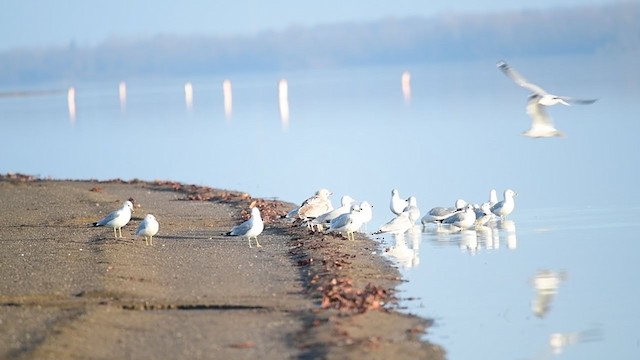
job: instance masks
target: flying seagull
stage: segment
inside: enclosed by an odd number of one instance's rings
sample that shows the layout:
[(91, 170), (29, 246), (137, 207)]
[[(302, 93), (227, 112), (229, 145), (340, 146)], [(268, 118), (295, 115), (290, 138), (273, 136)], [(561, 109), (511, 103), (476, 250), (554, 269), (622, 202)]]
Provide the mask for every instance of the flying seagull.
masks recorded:
[(526, 108), (527, 114), (531, 117), (532, 121), (531, 128), (521, 134), (525, 136), (534, 138), (545, 137), (564, 136), (564, 134), (555, 128), (552, 118), (548, 114), (544, 107), (559, 104), (568, 105), (573, 104), (593, 104), (597, 99), (576, 99), (569, 97), (553, 95), (548, 92), (539, 86), (530, 82), (511, 67), (505, 61), (500, 61), (496, 65), (501, 71), (518, 85), (531, 91)]

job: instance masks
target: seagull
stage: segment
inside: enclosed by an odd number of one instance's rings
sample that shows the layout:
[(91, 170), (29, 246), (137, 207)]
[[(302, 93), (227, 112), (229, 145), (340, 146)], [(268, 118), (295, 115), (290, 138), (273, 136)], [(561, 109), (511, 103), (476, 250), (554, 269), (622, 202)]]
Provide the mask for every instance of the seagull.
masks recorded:
[(137, 229), (136, 234), (138, 236), (144, 236), (146, 245), (153, 245), (153, 236), (157, 234), (159, 230), (159, 224), (154, 215), (151, 214), (147, 214)]
[(313, 196), (307, 199), (303, 202), (301, 206), (298, 210), (297, 214), (299, 218), (306, 222), (334, 209), (329, 198), (332, 193), (326, 189), (319, 189)]
[(517, 193), (510, 189), (504, 190), (504, 200), (501, 201), (492, 206), (490, 209), (492, 213), (500, 217), (502, 221), (506, 220), (506, 216), (512, 213), (514, 209), (515, 205), (514, 198), (517, 194)]
[(492, 219), (494, 215), (491, 211), (491, 206), (490, 202), (487, 202), (482, 204), (480, 208), (475, 210), (476, 219), (474, 224), (476, 227), (480, 227), (484, 226)]
[(417, 206), (417, 200), (414, 196), (410, 196), (408, 199), (408, 204), (406, 208), (405, 208), (403, 212), (408, 212), (410, 221), (414, 224), (420, 217), (420, 211), (418, 207)]
[(227, 235), (235, 236), (239, 236), (246, 237), (249, 242), (249, 246), (251, 249), (251, 237), (255, 238), (257, 247), (262, 247), (258, 241), (257, 236), (261, 234), (264, 228), (264, 224), (259, 210), (256, 206), (251, 209), (251, 218), (244, 222), (238, 225), (233, 227)]
[(413, 227), (414, 223), (410, 219), (409, 212), (403, 212), (399, 215), (398, 215), (388, 222), (380, 227), (374, 234), (387, 233), (387, 232), (391, 233), (400, 234), (405, 232)]
[(397, 189), (393, 189), (392, 191), (392, 195), (390, 203), (390, 208), (392, 212), (396, 215), (400, 215), (409, 204), (408, 205), (408, 200), (401, 199), (399, 195), (399, 193)]
[(310, 222), (311, 227), (317, 227), (320, 231), (324, 225), (328, 225), (332, 220), (339, 216), (343, 214), (349, 213), (351, 206), (355, 201), (352, 197), (348, 195), (344, 195), (341, 199), (341, 206), (338, 208), (329, 211), (317, 217)]
[(461, 230), (469, 228), (474, 225), (476, 219), (476, 215), (472, 204), (467, 204), (463, 211), (456, 212), (442, 221), (442, 224), (446, 224), (461, 229)]
[(500, 61), (496, 65), (501, 71), (518, 85), (531, 91), (526, 108), (527, 114), (531, 117), (532, 121), (530, 129), (522, 133), (524, 136), (536, 138), (545, 137), (563, 136), (564, 134), (556, 129), (552, 119), (546, 112), (545, 107), (560, 104), (569, 106), (571, 104), (593, 104), (597, 99), (576, 99), (568, 97), (554, 95), (549, 93), (538, 85), (531, 83), (511, 67), (505, 61)]
[(123, 203), (122, 209), (117, 210), (110, 213), (106, 216), (92, 225), (97, 226), (106, 226), (114, 228), (114, 235), (117, 240), (118, 235), (115, 231), (118, 230), (120, 236), (118, 237), (123, 238), (121, 231), (121, 228), (125, 226), (130, 220), (133, 209), (133, 203), (128, 200)]
[(490, 206), (492, 206), (498, 202), (497, 197), (497, 193), (495, 189), (491, 189), (490, 192), (490, 197), (489, 202)]
[(455, 203), (454, 207), (433, 207), (421, 220), (421, 224), (425, 225), (429, 223), (439, 223), (456, 212), (462, 210), (467, 206), (467, 202), (462, 199), (458, 199)]
[(373, 206), (368, 202), (364, 201), (360, 203), (360, 213), (362, 217), (363, 222), (363, 226), (366, 232), (367, 223), (371, 221), (372, 217), (372, 210)]
[(363, 218), (360, 213), (361, 210), (359, 204), (353, 204), (351, 207), (349, 212), (341, 215), (332, 220), (329, 227), (328, 232), (347, 233), (347, 240), (355, 240), (355, 236), (354, 233), (362, 226), (363, 222)]

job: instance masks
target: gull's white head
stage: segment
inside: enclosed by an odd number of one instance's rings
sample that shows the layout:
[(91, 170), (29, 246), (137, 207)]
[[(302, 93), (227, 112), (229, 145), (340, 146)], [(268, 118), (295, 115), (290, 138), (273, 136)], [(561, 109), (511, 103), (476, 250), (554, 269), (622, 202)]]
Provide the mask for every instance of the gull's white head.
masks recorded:
[(351, 197), (348, 195), (343, 195), (341, 199), (341, 205), (346, 207), (350, 205), (356, 201)]
[(329, 190), (322, 188), (316, 192), (316, 196), (317, 195), (322, 198), (327, 198), (332, 194)]
[(505, 198), (509, 197), (512, 198), (516, 196), (517, 194), (516, 192), (510, 189), (508, 189), (504, 191), (504, 196)]
[(123, 208), (129, 208), (132, 212), (134, 209), (134, 207), (132, 202), (128, 200), (123, 203)]
[(150, 220), (156, 220), (155, 216), (151, 214), (147, 214), (144, 219), (145, 220), (149, 221)]
[(459, 210), (464, 208), (466, 207), (468, 203), (465, 200), (461, 199), (457, 199), (455, 203), (455, 208)]
[(408, 203), (408, 206), (417, 206), (417, 201), (416, 197), (412, 196), (411, 196), (407, 199)]
[(261, 214), (260, 215), (260, 211), (258, 207), (253, 207), (251, 210), (251, 214), (252, 218), (260, 218)]

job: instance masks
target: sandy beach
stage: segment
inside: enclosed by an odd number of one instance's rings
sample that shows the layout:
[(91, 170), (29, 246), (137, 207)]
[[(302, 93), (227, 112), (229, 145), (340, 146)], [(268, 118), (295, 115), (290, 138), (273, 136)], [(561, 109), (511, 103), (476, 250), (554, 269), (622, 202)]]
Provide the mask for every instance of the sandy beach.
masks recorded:
[[(144, 358), (167, 359), (250, 359), (316, 358), (443, 359), (444, 349), (420, 340), (430, 321), (394, 311), (395, 287), (400, 281), (398, 270), (380, 255), (378, 244), (360, 234), (353, 242), (332, 235), (313, 234), (280, 218), (293, 204), (253, 198), (248, 194), (169, 182), (115, 181), (70, 181), (44, 180), (21, 175), (0, 176), (0, 275), (0, 359), (107, 359)], [(265, 220), (265, 231), (258, 237), (263, 248), (250, 248), (246, 240), (224, 235), (232, 226), (245, 219), (250, 205), (259, 206)], [(91, 225), (130, 198), (134, 199), (135, 211), (129, 224), (122, 229), (124, 239), (115, 239), (112, 229)], [(135, 229), (147, 213), (154, 214), (161, 225), (153, 246), (146, 246), (144, 239), (135, 237)]]

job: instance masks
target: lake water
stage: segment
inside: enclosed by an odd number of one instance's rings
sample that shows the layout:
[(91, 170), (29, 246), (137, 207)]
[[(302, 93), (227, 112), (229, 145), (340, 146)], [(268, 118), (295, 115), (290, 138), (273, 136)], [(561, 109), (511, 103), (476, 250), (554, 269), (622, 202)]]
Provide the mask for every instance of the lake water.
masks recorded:
[[(56, 178), (94, 179), (164, 179), (246, 191), (253, 195), (300, 202), (322, 186), (332, 191), (335, 206), (343, 193), (374, 204), (374, 217), (368, 227), (371, 232), (392, 217), (388, 207), (391, 189), (398, 188), (402, 197), (416, 196), (422, 213), (435, 206), (450, 206), (458, 197), (477, 203), (487, 201), (490, 189), (517, 191), (516, 209), (505, 226), (490, 233), (441, 234), (432, 229), (407, 235), (397, 244), (392, 236), (379, 237), (384, 246), (399, 250), (404, 275), (409, 281), (401, 287), (407, 310), (437, 319), (427, 338), (446, 347), (451, 359), (480, 358), (516, 359), (553, 357), (570, 358), (636, 358), (640, 352), (640, 335), (631, 327), (638, 317), (640, 250), (638, 243), (640, 136), (640, 77), (635, 58), (603, 55), (587, 57), (520, 59), (506, 59), (529, 79), (558, 94), (600, 99), (589, 106), (553, 107), (549, 111), (566, 138), (528, 139), (519, 134), (530, 126), (525, 110), (527, 91), (515, 85), (495, 68), (495, 61), (484, 61), (254, 74), (228, 74), (224, 77), (156, 79), (114, 79), (110, 81), (44, 84), (36, 86), (0, 87), (0, 92), (17, 91), (62, 90), (59, 94), (0, 98), (0, 172), (18, 172)], [(581, 341), (563, 348), (561, 354), (547, 353), (552, 333), (581, 333)], [(536, 295), (533, 278), (544, 270), (539, 281), (558, 285), (541, 296), (544, 315), (538, 317), (530, 307)], [(288, 124), (282, 122), (277, 83), (282, 79), (288, 80)], [(411, 74), (411, 98), (406, 100), (401, 87), (401, 73), (407, 69)], [(232, 110), (225, 115), (224, 79), (231, 80)], [(70, 115), (66, 89), (75, 88), (75, 115)], [(126, 103), (119, 102), (118, 83), (126, 80)], [(193, 103), (185, 103), (185, 85), (192, 83)]]

